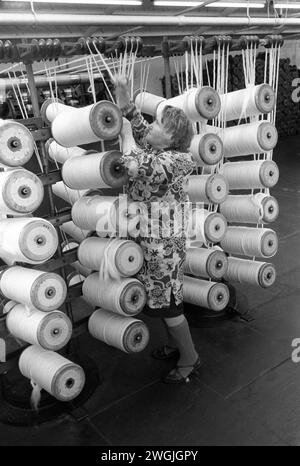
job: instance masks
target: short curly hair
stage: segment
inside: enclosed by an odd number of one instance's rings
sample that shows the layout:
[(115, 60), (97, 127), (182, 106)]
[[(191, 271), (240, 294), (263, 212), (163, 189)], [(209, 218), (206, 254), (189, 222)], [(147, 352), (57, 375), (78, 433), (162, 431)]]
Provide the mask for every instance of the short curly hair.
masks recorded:
[(183, 111), (183, 110), (167, 105), (162, 112), (161, 121), (164, 127), (169, 134), (171, 134), (174, 149), (183, 152), (188, 152), (194, 132), (193, 127), (191, 122)]

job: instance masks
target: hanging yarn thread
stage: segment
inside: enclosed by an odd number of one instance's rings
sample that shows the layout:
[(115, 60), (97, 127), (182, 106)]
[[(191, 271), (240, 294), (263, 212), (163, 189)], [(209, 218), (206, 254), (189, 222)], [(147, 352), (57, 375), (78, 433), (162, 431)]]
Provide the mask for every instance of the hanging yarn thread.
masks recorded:
[(90, 334), (95, 338), (107, 344), (115, 347), (127, 353), (137, 353), (143, 351), (146, 347), (149, 341), (149, 330), (143, 321), (132, 318), (120, 316), (103, 309), (97, 309), (91, 316), (89, 320), (88, 326)]
[(220, 205), (220, 213), (224, 215), (229, 222), (238, 223), (262, 224), (274, 222), (277, 218), (279, 214), (279, 208), (277, 200), (273, 197), (265, 193), (255, 193), (257, 194), (245, 195), (240, 195), (228, 196), (226, 200)]
[(38, 387), (39, 391), (43, 389), (60, 401), (70, 401), (77, 397), (83, 389), (85, 382), (85, 375), (83, 370), (80, 366), (65, 358), (59, 354), (53, 351), (46, 350), (38, 346), (34, 345), (25, 349), (22, 353), (19, 360), (19, 368), (23, 376), (29, 379)]
[(10, 265), (17, 261), (32, 264), (40, 264), (50, 259), (54, 254), (58, 245), (58, 240), (57, 233), (53, 225), (47, 220), (40, 218), (25, 218), (11, 218), (4, 220), (0, 220), (0, 256), (6, 263)]
[(194, 305), (206, 308), (216, 312), (219, 312), (225, 309), (228, 304), (229, 300), (229, 292), (228, 288), (225, 284), (221, 283), (217, 283), (196, 278), (184, 276), (183, 292), (184, 302)]
[(229, 281), (244, 284), (255, 285), (260, 287), (265, 288), (269, 287), (273, 285), (276, 279), (276, 270), (273, 264), (268, 263), (249, 260), (233, 257), (228, 257), (228, 268), (225, 274), (224, 278)]
[(37, 209), (42, 202), (44, 194), (44, 190), (42, 182), (36, 175), (22, 168), (20, 169), (14, 169), (0, 173), (0, 212), (4, 214), (17, 215), (31, 213)]
[(25, 305), (29, 308), (38, 309), (45, 312), (56, 310), (62, 305), (65, 300), (67, 293), (66, 285), (61, 276), (55, 273), (44, 272), (19, 266), (13, 266), (2, 271), (0, 279), (0, 292), (7, 298)]
[(137, 279), (131, 278), (123, 278), (119, 280), (112, 280), (100, 281), (98, 273), (93, 273), (85, 279), (82, 290), (84, 298), (92, 305), (102, 307), (108, 310), (124, 316), (132, 316), (137, 314), (142, 311), (146, 303), (146, 294), (144, 286)]
[(184, 273), (193, 275), (197, 277), (208, 278), (215, 280), (221, 280), (225, 274), (227, 270), (228, 264), (227, 256), (220, 248), (216, 247), (210, 249), (202, 248), (192, 247), (187, 249), (187, 253), (184, 266)]
[(6, 318), (6, 324), (7, 328), (12, 335), (28, 343), (35, 345), (39, 345), (45, 349), (57, 351), (65, 346), (71, 338), (72, 332), (72, 325), (70, 320), (65, 313), (58, 311), (44, 312), (37, 310), (29, 312), (23, 304), (16, 304), (9, 312)]
[(224, 237), (221, 241), (221, 246), (227, 253), (253, 257), (272, 257), (277, 253), (278, 247), (278, 239), (276, 233), (270, 229), (264, 228), (256, 229), (258, 228), (238, 227), (228, 227)]

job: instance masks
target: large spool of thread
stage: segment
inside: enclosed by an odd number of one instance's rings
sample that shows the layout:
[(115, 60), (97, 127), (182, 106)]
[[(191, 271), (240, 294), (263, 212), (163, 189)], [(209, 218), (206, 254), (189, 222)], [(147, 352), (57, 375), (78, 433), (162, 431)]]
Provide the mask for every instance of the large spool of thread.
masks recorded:
[(65, 300), (67, 292), (66, 285), (62, 277), (55, 273), (44, 272), (19, 266), (12, 266), (2, 272), (0, 279), (0, 290), (3, 295), (9, 299), (23, 304), (28, 307), (38, 309), (45, 312), (56, 310), (62, 305)]
[[(216, 117), (220, 111), (221, 105), (219, 94), (213, 88), (206, 86), (202, 87), (190, 89), (183, 94), (169, 99), (164, 99), (149, 93), (143, 92), (137, 95), (135, 101), (136, 105), (140, 108), (143, 113), (150, 112), (149, 114), (153, 116), (162, 112), (165, 107), (169, 105), (183, 110), (191, 121), (195, 122), (197, 121), (210, 120)], [(152, 99), (153, 103), (149, 104)]]
[(276, 270), (274, 265), (269, 263), (253, 261), (234, 257), (228, 257), (228, 268), (226, 272), (224, 277), (227, 281), (259, 286), (263, 288), (269, 287), (273, 285), (276, 279)]
[(204, 209), (198, 208), (193, 210), (190, 218), (189, 229), (189, 236), (195, 240), (203, 243), (210, 242), (215, 243), (219, 243), (223, 239), (226, 232), (227, 227), (227, 223), (225, 217), (221, 214), (210, 212)]
[(228, 194), (229, 190), (228, 184), (226, 180), (223, 176), (218, 174), (212, 175), (193, 175), (189, 177), (188, 186), (188, 194), (191, 202), (195, 203), (198, 202), (219, 204), (224, 202)]
[(91, 232), (90, 230), (83, 230), (75, 225), (73, 221), (69, 221), (61, 225), (61, 229), (71, 237), (79, 243), (85, 239)]
[(143, 264), (143, 249), (137, 244), (130, 240), (125, 240), (115, 239), (112, 241), (106, 238), (90, 237), (82, 241), (78, 249), (78, 259), (81, 264), (86, 267), (93, 270), (99, 270), (102, 266), (112, 272), (112, 276), (115, 277), (119, 275), (125, 277), (129, 277), (138, 273)]
[(190, 89), (183, 94), (172, 98), (160, 103), (157, 108), (157, 113), (161, 113), (166, 106), (169, 105), (182, 109), (191, 121), (195, 122), (198, 121), (205, 121), (210, 120), (216, 117), (220, 111), (221, 105), (220, 97), (216, 90), (207, 86), (196, 88)]
[(34, 140), (30, 131), (22, 124), (16, 121), (4, 120), (0, 119), (0, 162), (7, 166), (14, 167), (21, 166), (27, 163), (32, 157), (34, 150)]
[[(78, 275), (80, 274), (85, 277), (84, 278), (88, 276), (92, 271), (92, 270), (84, 266), (77, 260), (70, 264), (76, 271), (75, 273)], [(61, 244), (62, 252), (65, 253), (73, 249), (78, 249), (78, 243), (70, 241), (65, 241)], [(77, 253), (78, 255), (78, 250)]]
[(14, 215), (31, 213), (37, 209), (42, 202), (44, 194), (43, 184), (37, 176), (29, 171), (21, 168), (19, 169), (14, 169), (0, 173), (0, 212), (7, 214)]
[(12, 218), (4, 220), (0, 220), (0, 256), (6, 263), (10, 265), (17, 261), (32, 264), (40, 264), (50, 259), (54, 254), (58, 245), (58, 240), (57, 233), (53, 225), (45, 219), (39, 218), (25, 218)]
[(119, 188), (126, 184), (127, 177), (125, 168), (121, 161), (122, 153), (115, 150), (99, 153), (95, 152), (87, 154), (83, 157), (74, 157), (69, 159), (63, 164), (62, 171), (62, 177), (64, 182), (69, 188), (76, 189), (107, 188)]
[(219, 312), (225, 309), (228, 304), (230, 295), (228, 288), (225, 284), (221, 283), (217, 283), (196, 278), (184, 276), (183, 293), (184, 298), (184, 302), (194, 305), (206, 308), (216, 312)]
[(228, 222), (237, 223), (251, 223), (255, 224), (262, 223), (270, 223), (275, 221), (279, 214), (279, 206), (277, 200), (273, 197), (264, 193), (258, 193), (253, 195), (230, 195), (220, 206), (220, 212), (224, 215)]
[(83, 369), (78, 365), (74, 363), (55, 352), (47, 350), (35, 345), (25, 349), (22, 353), (19, 360), (19, 368), (23, 376), (24, 376), (36, 383), (39, 387), (43, 389), (60, 401), (70, 401), (78, 396), (82, 390), (85, 383), (85, 375)]
[[(275, 126), (269, 122), (260, 120), (250, 123), (229, 127), (222, 130), (216, 129), (219, 131), (219, 135), (222, 139), (224, 148), (224, 157), (229, 157), (227, 158), (254, 154), (259, 154), (271, 151), (274, 149), (278, 141), (278, 134)], [(212, 130), (215, 128), (207, 127)]]
[(51, 128), (54, 139), (60, 144), (65, 147), (69, 147), (96, 142), (100, 140), (111, 140), (116, 138), (119, 134), (122, 128), (122, 117), (121, 112), (117, 106), (111, 102), (107, 101), (101, 101), (86, 107), (78, 108), (72, 108), (72, 111), (60, 113), (54, 118)]
[(135, 104), (141, 111), (141, 112), (152, 116), (156, 116), (157, 112), (157, 109), (158, 105), (166, 100), (165, 98), (146, 92), (142, 91), (144, 92), (137, 93), (136, 97), (135, 98)]
[(227, 271), (228, 263), (227, 257), (225, 253), (218, 247), (209, 249), (203, 248), (191, 247), (187, 251), (184, 267), (184, 272), (198, 277), (206, 278), (210, 278), (214, 280), (221, 280)]
[(83, 156), (87, 151), (77, 146), (68, 148), (62, 146), (56, 142), (52, 137), (46, 142), (45, 147), (46, 153), (48, 157), (52, 161), (57, 162), (62, 164), (69, 159), (74, 157)]
[(223, 156), (223, 143), (221, 139), (217, 134), (211, 133), (201, 133), (203, 134), (194, 135), (189, 150), (193, 157), (194, 162), (199, 166), (211, 165), (215, 165), (220, 162)]
[(276, 234), (273, 230), (265, 228), (256, 229), (258, 228), (238, 227), (228, 227), (224, 237), (221, 241), (221, 247), (228, 253), (232, 254), (255, 257), (272, 257), (277, 253), (278, 247), (278, 239)]
[(274, 161), (268, 160), (262, 161), (253, 161), (225, 163), (220, 171), (228, 182), (230, 190), (241, 189), (251, 189), (272, 188), (277, 184), (279, 177), (279, 170), (277, 165)]
[(39, 345), (46, 349), (57, 351), (65, 346), (71, 338), (72, 332), (72, 325), (70, 320), (65, 313), (58, 311), (54, 311), (46, 313), (38, 310), (30, 311), (22, 304), (16, 304), (10, 311), (6, 318), (6, 326), (12, 335), (28, 343), (35, 345)]
[(57, 116), (61, 113), (73, 111), (74, 107), (63, 104), (63, 103), (60, 99), (56, 99), (50, 98), (44, 101), (41, 107), (41, 116), (43, 120), (47, 125), (51, 125), (55, 118)]
[(55, 183), (52, 187), (53, 193), (58, 197), (62, 199), (66, 202), (72, 205), (79, 199), (83, 196), (89, 192), (89, 190), (88, 189), (80, 190), (72, 189), (67, 186), (63, 181), (62, 181)]
[(118, 197), (112, 196), (106, 196), (94, 195), (96, 196), (83, 197), (76, 201), (72, 208), (72, 218), (75, 225), (82, 229), (96, 231), (97, 229), (99, 220), (104, 229), (107, 227), (107, 232), (110, 226), (116, 226), (116, 221), (118, 209)]
[(137, 279), (131, 278), (126, 278), (119, 280), (110, 280), (100, 281), (98, 272), (89, 275), (84, 282), (82, 290), (83, 292), (83, 296), (91, 305), (103, 307), (108, 310), (124, 316), (133, 316), (142, 311), (146, 303), (146, 294), (144, 286)]
[(244, 89), (228, 93), (220, 96), (221, 100), (221, 109), (220, 118), (227, 121), (237, 120), (241, 118), (263, 114), (268, 114), (274, 109), (276, 100), (275, 93), (272, 87), (266, 83), (254, 86), (250, 86)]
[(149, 330), (143, 321), (131, 318), (120, 316), (103, 309), (97, 309), (91, 316), (89, 320), (88, 327), (90, 334), (95, 338), (107, 344), (115, 347), (127, 353), (137, 353), (143, 351), (146, 347), (149, 341)]

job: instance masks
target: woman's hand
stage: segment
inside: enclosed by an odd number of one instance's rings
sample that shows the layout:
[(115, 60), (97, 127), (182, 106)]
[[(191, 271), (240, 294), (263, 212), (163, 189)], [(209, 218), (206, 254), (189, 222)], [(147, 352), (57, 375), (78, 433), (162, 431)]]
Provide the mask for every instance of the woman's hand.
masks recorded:
[(130, 103), (129, 82), (127, 78), (127, 77), (118, 74), (114, 76), (113, 83), (115, 87), (115, 90), (116, 100), (119, 107), (122, 108), (129, 104)]
[(118, 74), (114, 76), (113, 83), (116, 88), (123, 89), (121, 88), (126, 89), (128, 90), (129, 84), (128, 78), (122, 75)]
[(120, 134), (122, 141), (122, 151), (124, 155), (130, 154), (136, 147), (136, 144), (133, 137), (131, 124), (130, 123), (127, 119), (123, 117), (123, 124), (122, 129)]

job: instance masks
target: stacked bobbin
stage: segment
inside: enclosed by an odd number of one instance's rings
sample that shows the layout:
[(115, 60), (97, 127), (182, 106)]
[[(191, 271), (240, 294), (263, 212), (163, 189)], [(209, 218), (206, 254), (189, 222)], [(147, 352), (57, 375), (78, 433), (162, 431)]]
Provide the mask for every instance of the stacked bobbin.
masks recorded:
[[(43, 184), (38, 176), (23, 167), (37, 150), (32, 134), (27, 128), (18, 122), (1, 120), (0, 125), (0, 216), (0, 259), (7, 265), (2, 267), (0, 291), (2, 295), (8, 302), (3, 311), (6, 316), (6, 328), (10, 335), (18, 340), (39, 350), (57, 351), (66, 346), (72, 336), (72, 326), (71, 321), (67, 315), (58, 309), (64, 304), (67, 292), (66, 284), (60, 275), (35, 269), (51, 259), (57, 250), (59, 240), (56, 229), (48, 220), (34, 216), (34, 212), (40, 207), (44, 196), (44, 189)], [(38, 374), (42, 374), (42, 364), (38, 367), (34, 358), (29, 360), (31, 373), (35, 366)], [(79, 392), (75, 392), (73, 396), (77, 396)], [(59, 391), (62, 386), (58, 385)]]
[(140, 352), (145, 348), (149, 340), (149, 332), (145, 324), (134, 317), (143, 309), (146, 303), (146, 295), (144, 286), (134, 277), (143, 265), (143, 252), (139, 245), (130, 240), (110, 239), (95, 237), (89, 237), (82, 241), (78, 249), (78, 261), (83, 267), (87, 267), (93, 271), (84, 281), (82, 290), (84, 299), (91, 304), (101, 308), (94, 312), (89, 321), (89, 330), (92, 336), (102, 341), (126, 352)]
[[(149, 333), (144, 323), (132, 317), (141, 311), (145, 304), (145, 290), (141, 283), (133, 277), (142, 266), (143, 256), (141, 248), (132, 241), (113, 239), (118, 232), (122, 238), (127, 236), (127, 229), (122, 233), (122, 220), (127, 221), (127, 206), (123, 207), (118, 196), (110, 196), (110, 190), (121, 190), (126, 181), (126, 173), (121, 160), (122, 153), (118, 151), (86, 151), (75, 145), (116, 138), (121, 130), (122, 120), (120, 112), (117, 107), (109, 102), (99, 102), (91, 106), (81, 109), (66, 108), (62, 103), (49, 99), (42, 107), (43, 118), (51, 126), (53, 138), (48, 141), (46, 146), (48, 158), (57, 164), (61, 164), (62, 181), (57, 183), (53, 187), (54, 194), (72, 205), (72, 221), (62, 225), (61, 229), (70, 239), (62, 245), (63, 251), (77, 247), (78, 260), (71, 265), (76, 271), (68, 276), (69, 287), (83, 279), (82, 291), (84, 299), (93, 306), (102, 307), (91, 318), (89, 328), (93, 336), (128, 352), (135, 352), (143, 350), (149, 340)], [(92, 237), (93, 231), (104, 238)], [(82, 129), (77, 126), (82, 123)]]
[[(222, 115), (226, 121), (246, 119), (247, 123), (240, 124), (225, 129), (219, 134), (223, 141), (225, 157), (232, 160), (227, 160), (222, 167), (222, 173), (229, 185), (230, 194), (224, 202), (220, 204), (219, 210), (226, 218), (230, 224), (224, 237), (221, 242), (222, 248), (229, 254), (228, 261), (228, 268), (224, 277), (229, 282), (248, 284), (259, 286), (265, 288), (270, 286), (275, 282), (276, 272), (274, 265), (261, 259), (268, 260), (274, 256), (278, 249), (278, 240), (275, 231), (264, 226), (277, 220), (279, 211), (278, 204), (275, 198), (269, 194), (269, 189), (275, 186), (279, 177), (279, 171), (277, 165), (272, 159), (272, 152), (277, 143), (277, 130), (268, 115), (273, 111), (276, 101), (276, 97), (272, 87), (267, 84), (257, 85), (253, 85), (243, 90), (230, 93), (221, 97), (223, 111)], [(246, 161), (238, 161), (240, 156), (248, 156)]]

